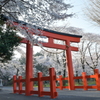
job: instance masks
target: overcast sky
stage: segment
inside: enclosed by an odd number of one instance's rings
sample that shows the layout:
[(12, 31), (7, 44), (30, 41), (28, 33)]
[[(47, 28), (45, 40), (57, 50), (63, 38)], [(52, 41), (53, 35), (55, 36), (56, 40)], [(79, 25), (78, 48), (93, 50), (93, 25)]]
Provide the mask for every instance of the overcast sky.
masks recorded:
[(61, 20), (59, 24), (56, 25), (60, 26), (64, 26), (69, 27), (69, 26), (73, 27), (82, 28), (84, 32), (85, 32), (89, 33), (87, 32), (93, 33), (100, 34), (100, 28), (96, 25), (90, 20), (89, 19), (86, 15), (85, 13), (86, 11), (86, 7), (87, 7), (89, 2), (87, 1), (89, 0), (64, 0), (68, 2), (66, 3), (69, 3), (74, 6), (68, 10), (68, 13), (74, 13), (74, 16), (71, 18), (70, 18), (66, 21), (61, 22)]
[(80, 28), (81, 28), (86, 32), (91, 32), (95, 33), (100, 34), (100, 30), (99, 27), (95, 26), (87, 17), (85, 14), (86, 8), (87, 5), (88, 7), (88, 0), (69, 0), (74, 7), (72, 8), (71, 9), (74, 14), (75, 12), (75, 16), (69, 20), (70, 26), (74, 26)]

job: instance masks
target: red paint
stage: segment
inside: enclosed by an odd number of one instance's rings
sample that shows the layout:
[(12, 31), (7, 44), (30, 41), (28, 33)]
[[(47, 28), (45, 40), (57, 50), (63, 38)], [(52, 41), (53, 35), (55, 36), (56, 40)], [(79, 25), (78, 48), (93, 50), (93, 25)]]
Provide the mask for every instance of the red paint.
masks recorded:
[(33, 90), (33, 82), (30, 81), (30, 78), (33, 78), (33, 48), (30, 42), (28, 41), (27, 45), (26, 54), (26, 96), (29, 96), (30, 95), (30, 91)]
[(22, 91), (21, 93), (22, 89), (22, 84), (21, 79), (22, 81), (22, 76), (19, 76), (19, 85), (18, 83), (19, 87), (19, 94), (22, 94)]
[[(49, 96), (53, 99), (57, 97), (58, 95), (56, 89), (56, 83), (55, 85), (56, 81), (56, 77), (54, 68), (50, 68), (49, 73), (51, 74), (47, 77), (43, 77), (41, 71), (39, 74), (38, 72), (38, 77), (36, 78), (29, 78), (30, 82), (31, 82), (35, 81), (33, 80), (38, 81), (38, 90), (36, 91), (29, 89), (31, 90), (27, 90), (30, 92), (27, 92), (27, 95), (26, 93), (27, 89), (23, 90), (22, 87), (22, 82), (26, 82), (27, 83), (27, 81), (26, 81), (27, 79), (22, 79), (21, 75), (18, 80), (17, 78), (16, 80), (16, 76), (13, 77), (14, 85), (13, 90), (14, 88), (14, 93), (20, 93), (18, 94), (25, 93), (28, 97), (28, 95), (36, 94), (40, 97), (45, 96), (43, 95), (48, 95)], [(43, 88), (43, 81), (47, 81), (46, 80), (50, 81), (50, 91), (44, 91)], [(18, 82), (18, 88), (17, 90), (17, 85), (16, 85)]]
[(82, 75), (83, 78), (83, 82), (84, 90), (88, 90), (87, 87), (88, 85), (86, 76), (86, 72), (83, 72)]
[(49, 70), (50, 74), (50, 89), (51, 93), (50, 91), (51, 97), (52, 98), (56, 98), (58, 95), (56, 91), (56, 77), (55, 73), (54, 68), (50, 68)]
[(38, 92), (39, 90), (38, 96), (40, 97), (44, 96), (42, 95), (43, 89), (43, 85), (42, 76), (42, 72), (38, 73)]
[(72, 58), (71, 52), (70, 41), (66, 41), (66, 44), (70, 47), (68, 48), (67, 48), (66, 52), (67, 66), (66, 66), (68, 69), (68, 80), (69, 88), (70, 90), (74, 90), (74, 76), (73, 71)]
[(100, 78), (99, 71), (100, 70), (96, 69), (93, 71), (95, 72), (95, 76), (96, 82), (97, 90), (100, 90)]
[[(73, 80), (78, 79), (82, 79), (83, 85), (84, 86), (74, 86), (74, 89), (82, 89), (86, 90), (91, 89), (96, 89), (100, 91), (100, 77), (99, 70), (97, 69), (94, 70), (95, 74), (93, 75), (86, 75), (86, 72), (82, 72), (82, 76), (74, 77), (73, 76)], [(69, 89), (73, 87), (67, 86), (62, 86), (62, 83), (61, 82), (63, 82), (63, 80), (68, 80), (69, 82), (69, 77), (63, 78), (62, 79), (59, 75), (59, 78), (56, 78), (56, 81), (59, 81), (60, 83), (60, 86), (59, 86), (55, 88), (59, 88), (61, 91), (63, 87), (63, 89), (68, 88)], [(94, 78), (96, 81), (96, 85), (90, 86), (88, 86), (88, 80), (86, 80), (90, 78)]]
[(16, 93), (17, 88), (16, 90), (17, 85), (15, 81), (17, 79), (15, 74), (13, 77), (13, 93)]

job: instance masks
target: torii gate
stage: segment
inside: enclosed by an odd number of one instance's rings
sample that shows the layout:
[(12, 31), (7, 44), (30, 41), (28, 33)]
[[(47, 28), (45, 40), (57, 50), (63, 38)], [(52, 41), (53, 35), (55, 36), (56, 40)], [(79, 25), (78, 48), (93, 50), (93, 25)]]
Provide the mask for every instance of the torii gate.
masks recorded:
[[(42, 29), (44, 30), (40, 30), (40, 31), (43, 35), (44, 36), (48, 37), (48, 43), (42, 43), (43, 46), (46, 47), (59, 49), (66, 50), (66, 54), (67, 58), (66, 56), (67, 62), (67, 66), (65, 67), (68, 67), (68, 76), (69, 88), (70, 90), (74, 90), (74, 83), (73, 76), (74, 78), (73, 69), (72, 58), (71, 51), (78, 51), (78, 49), (79, 48), (70, 46), (70, 42), (74, 42), (76, 43), (80, 42), (80, 38), (83, 37), (79, 35), (75, 35), (64, 33), (58, 32), (46, 29)], [(22, 42), (27, 44), (27, 48), (26, 53), (27, 51), (26, 56), (27, 56), (26, 65), (26, 81), (27, 79), (26, 88), (28, 91), (30, 85), (30, 90), (32, 89), (31, 86), (32, 83), (30, 83), (29, 79), (34, 76), (31, 75), (33, 74), (32, 67), (32, 54), (33, 48), (29, 42), (30, 41), (24, 40)], [(53, 40), (55, 39), (60, 40), (66, 41), (65, 42), (66, 44), (65, 45), (55, 44)], [(32, 34), (34, 34), (33, 32)]]
[[(66, 56), (67, 62), (67, 66), (65, 67), (68, 67), (68, 72), (69, 88), (70, 90), (74, 90), (74, 83), (73, 76), (74, 78), (73, 69), (72, 58), (71, 51), (78, 51), (78, 48), (76, 47), (71, 46), (70, 43), (71, 42), (79, 43), (80, 42), (80, 38), (83, 36), (77, 35), (76, 35), (65, 33), (55, 31), (46, 29), (38, 29), (42, 34), (42, 35), (47, 37), (48, 38), (48, 42), (46, 43), (42, 43), (43, 46), (46, 47), (58, 49), (66, 50), (66, 54), (67, 58)], [(29, 95), (30, 90), (34, 89), (33, 88), (33, 84), (34, 83), (30, 82), (30, 78), (34, 77), (33, 76), (33, 57), (32, 59), (33, 55), (33, 47), (29, 41), (30, 40), (25, 39), (24, 38), (21, 42), (26, 44), (27, 48), (26, 46), (26, 86), (27, 94), (25, 95)], [(60, 40), (61, 40), (65, 41), (65, 45), (57, 44), (55, 44), (53, 40), (55, 39)], [(20, 23), (20, 21), (15, 22), (14, 20), (13, 23), (15, 25), (19, 25)], [(20, 28), (24, 29), (28, 29), (29, 28), (24, 25), (27, 23), (23, 24), (23, 27)], [(9, 20), (9, 18), (5, 16), (3, 16), (4, 18), (4, 20)], [(29, 31), (30, 33), (30, 34), (34, 35), (35, 33), (33, 31)]]

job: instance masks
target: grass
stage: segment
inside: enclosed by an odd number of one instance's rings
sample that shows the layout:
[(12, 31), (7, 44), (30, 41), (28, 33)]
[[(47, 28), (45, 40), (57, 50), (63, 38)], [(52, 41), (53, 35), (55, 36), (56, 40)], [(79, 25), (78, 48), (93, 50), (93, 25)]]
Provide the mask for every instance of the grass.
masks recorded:
[[(95, 83), (96, 85), (95, 80), (89, 80), (88, 83), (88, 85), (95, 85)], [(83, 86), (83, 82), (81, 81), (79, 82), (75, 82), (75, 86)], [(51, 84), (48, 83), (44, 84), (44, 87), (50, 87), (50, 85)], [(64, 85), (64, 86), (68, 86), (68, 82), (67, 81)], [(34, 87), (38, 87), (35, 83)], [(59, 86), (59, 85), (60, 84), (56, 85)]]
[[(88, 85), (96, 85), (96, 84), (95, 80), (88, 80), (87, 83), (88, 81)], [(82, 86), (83, 84), (83, 82), (81, 81), (79, 82), (75, 82), (75, 86)]]
[(88, 85), (96, 85), (96, 81), (94, 80), (92, 81), (88, 81)]
[[(50, 87), (50, 86), (49, 82), (48, 84), (44, 84), (43, 87)], [(38, 85), (36, 84), (34, 84), (34, 87), (38, 87)]]
[[(93, 79), (89, 80), (88, 81), (88, 86), (91, 86), (96, 84), (95, 80)], [(83, 83), (81, 79), (79, 82), (75, 81), (75, 86), (83, 86)], [(50, 87), (50, 83), (48, 82), (42, 85), (45, 85), (42, 87)], [(63, 80), (63, 84), (65, 82), (66, 83), (62, 85), (64, 86), (68, 86), (68, 81), (66, 80), (64, 81)], [(38, 82), (35, 82), (34, 87), (38, 87), (38, 84), (37, 86)], [(25, 86), (25, 84), (22, 85)], [(59, 86), (59, 84), (56, 85)], [(8, 85), (11, 86), (13, 85)]]

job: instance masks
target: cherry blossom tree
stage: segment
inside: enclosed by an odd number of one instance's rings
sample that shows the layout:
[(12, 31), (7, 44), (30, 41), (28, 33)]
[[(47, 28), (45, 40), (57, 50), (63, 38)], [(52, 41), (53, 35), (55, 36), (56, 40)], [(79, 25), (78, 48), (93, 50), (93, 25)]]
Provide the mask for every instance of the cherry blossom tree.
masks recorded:
[[(4, 0), (0, 1), (1, 14), (8, 16), (9, 17), (4, 17), (5, 20), (6, 18), (14, 21), (20, 23), (20, 25), (23, 24), (29, 26), (31, 28), (35, 29), (39, 28), (37, 26), (41, 27), (41, 29), (45, 27), (47, 27), (52, 23), (59, 20), (65, 20), (69, 17), (72, 17), (73, 14), (68, 14), (68, 9), (72, 7), (70, 4), (66, 4), (67, 0), (66, 1), (62, 0), (40, 0), (42, 1), (38, 0)], [(18, 30), (19, 30), (32, 42), (34, 40), (32, 36), (33, 35), (31, 35), (27, 32), (25, 32), (29, 30), (22, 31), (22, 28), (21, 31), (19, 26), (18, 28), (17, 26)], [(35, 31), (36, 34), (40, 33), (39, 31)], [(23, 21), (18, 21), (18, 20), (22, 20)]]
[[(38, 36), (41, 36), (42, 34), (36, 29), (39, 29), (37, 28), (43, 29), (44, 27), (48, 28), (47, 27), (54, 22), (57, 22), (59, 20), (65, 20), (69, 17), (72, 17), (73, 14), (67, 13), (68, 9), (72, 7), (71, 5), (66, 3), (68, 1), (66, 0), (0, 0), (0, 20), (7, 21), (5, 22), (8, 24), (10, 24), (10, 26), (14, 26), (14, 30), (16, 27), (17, 32), (19, 32), (23, 34), (25, 38), (27, 38), (33, 45), (34, 43), (34, 42), (38, 44), (38, 38), (34, 38), (34, 36), (29, 33), (28, 30), (30, 30), (37, 34), (36, 35), (41, 34), (41, 35)], [(21, 25), (22, 27), (23, 25), (29, 27), (28, 29), (21, 29)], [(14, 25), (12, 21), (19, 23), (19, 25)], [(3, 26), (2, 28), (4, 28)], [(1, 21), (0, 22), (1, 24)]]
[[(82, 37), (80, 43), (76, 44), (71, 43), (72, 46), (76, 45), (79, 49), (79, 52), (72, 52), (73, 60), (74, 72), (75, 76), (79, 76), (78, 75), (80, 76), (82, 72), (87, 72), (87, 74), (93, 74), (94, 72), (93, 70), (96, 68), (100, 69), (99, 65), (100, 63), (100, 48), (99, 50), (100, 46), (100, 42), (99, 44), (100, 39), (100, 35), (92, 33), (85, 33), (81, 28), (71, 27), (66, 27), (68, 28), (64, 27), (65, 28), (61, 27), (61, 28), (59, 27), (54, 28), (58, 31), (65, 32), (72, 34), (82, 35)], [(62, 30), (59, 30), (60, 29)]]
[[(21, 63), (19, 59), (14, 59), (10, 61), (8, 63), (0, 63), (0, 79), (2, 79), (3, 80), (3, 83), (4, 85), (9, 85), (8, 83), (10, 82), (12, 79), (13, 78), (13, 75), (16, 75), (19, 76), (22, 75), (23, 77), (25, 77), (25, 63)], [(11, 84), (10, 85), (11, 85)]]
[(65, 19), (72, 16), (72, 14), (68, 14), (68, 8), (71, 8), (71, 5), (70, 4), (66, 4), (67, 0), (66, 1), (62, 0), (40, 0), (42, 1), (38, 0), (1, 0), (0, 2), (0, 6), (1, 12), (0, 14), (3, 14), (10, 17), (11, 19), (15, 19), (16, 20), (22, 19), (22, 21), (29, 23), (29, 24), (41, 26), (50, 24), (52, 21), (57, 20)]
[(87, 4), (86, 9), (84, 13), (85, 13), (88, 19), (90, 19), (90, 21), (94, 22), (92, 23), (97, 25), (100, 26), (100, 1), (98, 0), (88, 0), (88, 6)]
[[(92, 33), (85, 33), (82, 29), (70, 27), (69, 30), (70, 33), (78, 34), (82, 35), (82, 38), (79, 44), (78, 43), (79, 51), (79, 52), (75, 55), (79, 57), (76, 58), (80, 58), (81, 66), (83, 70), (83, 72), (87, 72), (87, 74), (93, 74), (94, 73), (94, 69), (98, 68), (99, 64), (98, 66), (100, 58), (100, 48), (99, 50), (100, 46), (100, 42), (99, 44), (100, 39), (100, 35)], [(90, 67), (90, 71), (89, 69)]]

